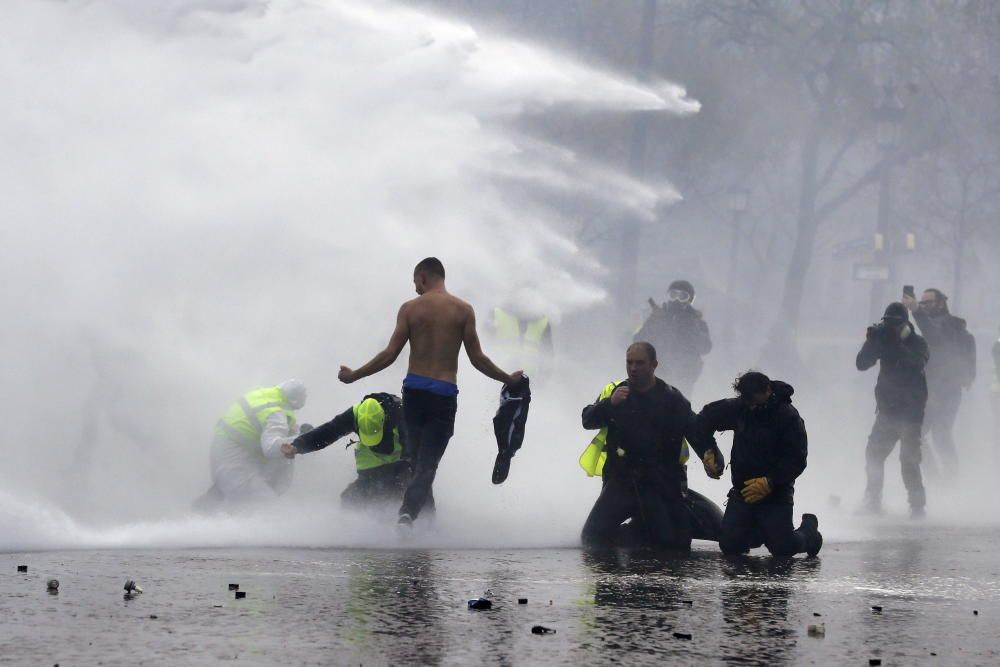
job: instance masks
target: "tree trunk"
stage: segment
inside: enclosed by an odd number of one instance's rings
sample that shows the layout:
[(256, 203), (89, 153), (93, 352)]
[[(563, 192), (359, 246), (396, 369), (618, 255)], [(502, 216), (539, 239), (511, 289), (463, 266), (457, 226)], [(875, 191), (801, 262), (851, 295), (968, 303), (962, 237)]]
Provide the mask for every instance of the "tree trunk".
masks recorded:
[(801, 365), (795, 343), (795, 334), (799, 324), (805, 281), (811, 262), (818, 224), (816, 219), (817, 181), (819, 150), (822, 138), (822, 128), (825, 114), (817, 113), (810, 124), (802, 145), (800, 160), (802, 177), (800, 184), (798, 212), (796, 224), (797, 233), (795, 243), (786, 276), (784, 292), (778, 317), (771, 330), (761, 355), (761, 365), (785, 373), (796, 373)]
[[(617, 309), (620, 317), (627, 318), (636, 303), (636, 294), (640, 239), (640, 222), (634, 214), (629, 214), (622, 222), (622, 240), (618, 271), (619, 278), (617, 300)], [(657, 0), (645, 0), (643, 7), (636, 75), (639, 82), (648, 80), (653, 61), (653, 47), (657, 4)], [(636, 179), (643, 179), (645, 172), (645, 152), (649, 121), (649, 113), (640, 111), (634, 113), (628, 162), (628, 169), (631, 176)]]
[(949, 300), (952, 308), (960, 308), (962, 296), (964, 279), (964, 265), (963, 261), (966, 238), (966, 224), (968, 192), (968, 177), (962, 177), (961, 184), (960, 204), (956, 221), (956, 226), (953, 261), (954, 281), (953, 292)]

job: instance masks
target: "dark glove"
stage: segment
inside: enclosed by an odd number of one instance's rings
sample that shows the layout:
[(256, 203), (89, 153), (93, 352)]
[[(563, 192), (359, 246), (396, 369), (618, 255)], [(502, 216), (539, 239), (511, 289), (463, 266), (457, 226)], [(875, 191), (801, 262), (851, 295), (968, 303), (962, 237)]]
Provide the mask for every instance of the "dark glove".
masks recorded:
[(702, 460), (705, 471), (708, 476), (713, 479), (720, 479), (725, 468), (725, 462), (722, 453), (716, 449), (709, 449), (705, 454)]
[(758, 477), (746, 481), (742, 490), (741, 494), (744, 500), (750, 504), (759, 502), (768, 496), (773, 490), (769, 480), (765, 477)]

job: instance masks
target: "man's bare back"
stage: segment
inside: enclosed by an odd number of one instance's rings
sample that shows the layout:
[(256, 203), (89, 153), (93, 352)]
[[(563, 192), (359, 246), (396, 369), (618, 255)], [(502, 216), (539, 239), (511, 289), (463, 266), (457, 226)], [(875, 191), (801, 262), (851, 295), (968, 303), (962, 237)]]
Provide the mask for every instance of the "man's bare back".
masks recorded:
[[(474, 320), (474, 312), (469, 304), (445, 291), (428, 292), (404, 304), (401, 311), (407, 328), (410, 348), (408, 372), (457, 384), (458, 355), (465, 337), (466, 325), (470, 320)], [(471, 329), (475, 336), (475, 327)]]
[(497, 367), (483, 352), (476, 328), (473, 306), (447, 292), (443, 280), (416, 271), (413, 279), (419, 296), (403, 304), (398, 312), (396, 326), (386, 348), (365, 365), (355, 371), (342, 365), (338, 376), (341, 381), (350, 383), (378, 372), (391, 365), (408, 341), (410, 348), (408, 373), (457, 384), (458, 355), (463, 343), (471, 362), (475, 368), (492, 379), (509, 384), (519, 383), (522, 374), (520, 370), (510, 375)]

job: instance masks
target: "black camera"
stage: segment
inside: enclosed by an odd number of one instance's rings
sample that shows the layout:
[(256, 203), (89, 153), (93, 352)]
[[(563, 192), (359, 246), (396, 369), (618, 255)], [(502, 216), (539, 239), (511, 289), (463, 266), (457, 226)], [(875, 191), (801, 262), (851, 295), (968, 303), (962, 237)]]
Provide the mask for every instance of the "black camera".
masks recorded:
[(868, 339), (883, 343), (892, 343), (899, 340), (899, 332), (897, 327), (890, 323), (884, 321), (872, 325), (868, 329)]

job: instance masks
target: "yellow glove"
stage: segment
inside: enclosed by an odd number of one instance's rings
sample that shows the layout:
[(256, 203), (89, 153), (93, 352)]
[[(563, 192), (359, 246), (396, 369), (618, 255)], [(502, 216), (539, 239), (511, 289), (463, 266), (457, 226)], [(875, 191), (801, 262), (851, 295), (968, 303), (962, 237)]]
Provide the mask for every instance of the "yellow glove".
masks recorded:
[(772, 492), (772, 488), (770, 483), (766, 477), (758, 477), (746, 481), (742, 490), (741, 494), (744, 500), (749, 503), (756, 503), (762, 500)]
[(706, 474), (711, 478), (718, 479), (721, 477), (723, 471), (716, 461), (713, 450), (708, 450), (703, 457), (703, 463)]

